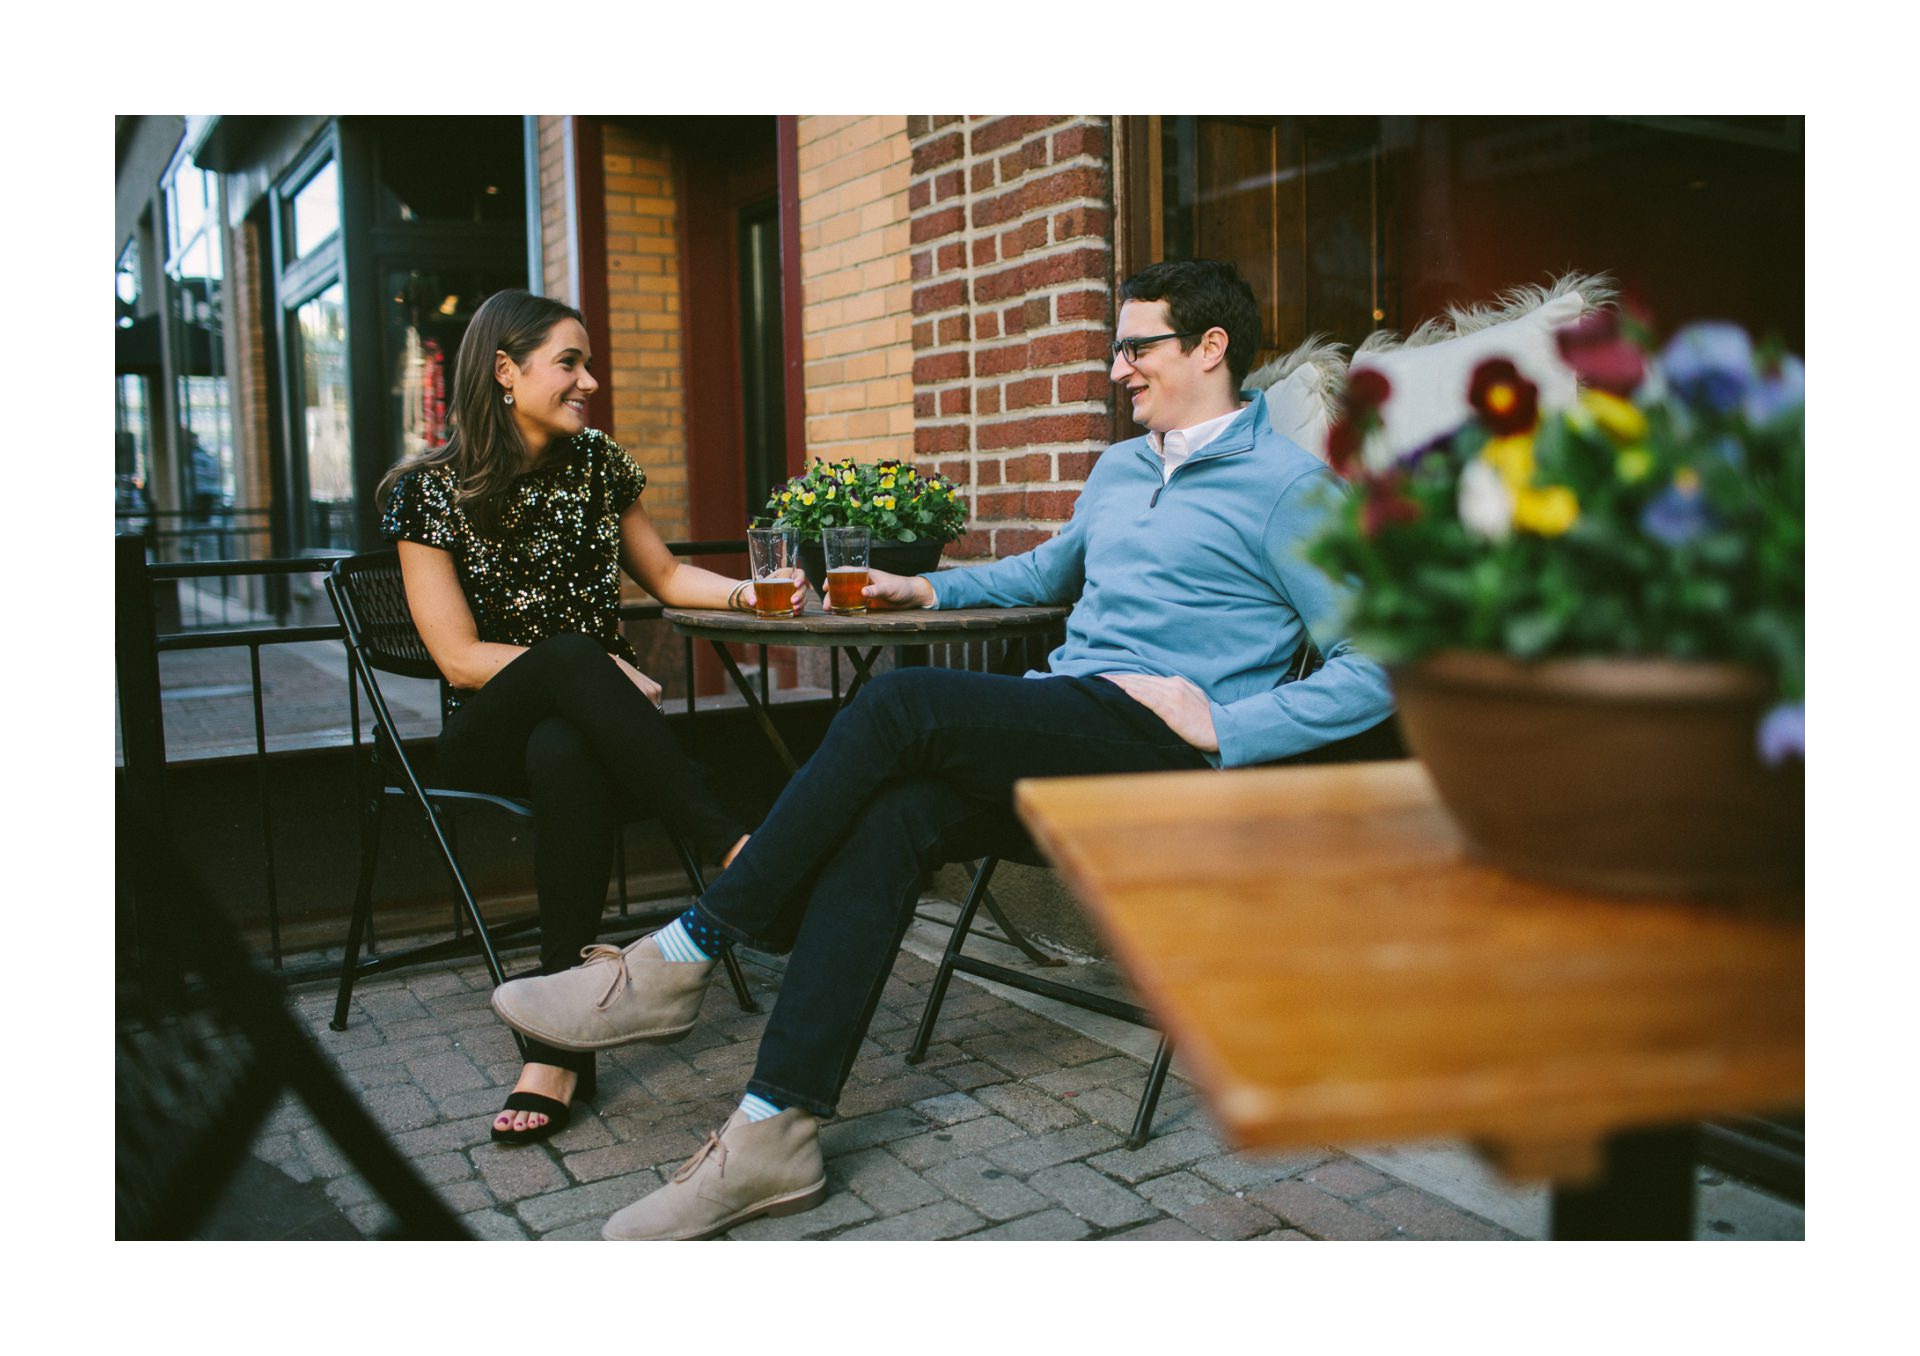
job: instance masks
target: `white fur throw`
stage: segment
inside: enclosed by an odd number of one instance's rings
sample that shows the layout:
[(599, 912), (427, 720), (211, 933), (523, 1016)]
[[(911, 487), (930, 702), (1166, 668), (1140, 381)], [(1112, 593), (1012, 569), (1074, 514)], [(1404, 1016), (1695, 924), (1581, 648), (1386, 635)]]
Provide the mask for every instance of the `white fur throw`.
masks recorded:
[(1245, 384), (1250, 389), (1263, 391), (1270, 423), (1274, 430), (1325, 461), (1328, 431), (1346, 375), (1345, 346), (1315, 334), (1286, 355), (1252, 373)]
[(1367, 449), (1368, 462), (1391, 461), (1462, 425), (1472, 416), (1467, 394), (1474, 369), (1488, 358), (1505, 357), (1539, 388), (1539, 405), (1543, 412), (1572, 405), (1579, 391), (1574, 374), (1559, 357), (1553, 331), (1612, 301), (1616, 290), (1604, 275), (1567, 274), (1546, 287), (1520, 287), (1502, 294), (1496, 305), (1449, 309), (1447, 319), (1427, 321), (1402, 343), (1389, 333), (1378, 332), (1359, 345), (1348, 373), (1371, 367), (1386, 376), (1392, 391), (1381, 411), (1385, 436)]

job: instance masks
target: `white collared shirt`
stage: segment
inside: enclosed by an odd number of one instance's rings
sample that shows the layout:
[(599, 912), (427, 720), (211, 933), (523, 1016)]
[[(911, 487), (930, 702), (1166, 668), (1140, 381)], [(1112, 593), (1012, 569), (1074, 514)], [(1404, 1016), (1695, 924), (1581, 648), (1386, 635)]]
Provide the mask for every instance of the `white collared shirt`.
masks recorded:
[(1202, 449), (1222, 432), (1228, 424), (1242, 412), (1242, 405), (1227, 413), (1183, 430), (1174, 430), (1162, 435), (1151, 431), (1146, 435), (1149, 445), (1162, 461), (1163, 484), (1169, 480), (1174, 469)]

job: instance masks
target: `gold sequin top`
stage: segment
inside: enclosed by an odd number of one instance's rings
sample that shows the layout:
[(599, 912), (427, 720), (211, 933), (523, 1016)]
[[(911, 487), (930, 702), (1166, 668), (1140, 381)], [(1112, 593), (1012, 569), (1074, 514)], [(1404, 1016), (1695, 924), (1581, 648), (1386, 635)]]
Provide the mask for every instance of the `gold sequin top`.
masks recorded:
[(446, 550), (451, 553), (481, 641), (529, 646), (558, 633), (579, 632), (598, 640), (607, 650), (637, 664), (637, 656), (619, 630), (620, 516), (644, 491), (646, 473), (607, 435), (591, 428), (547, 455), (510, 485), (496, 537), (482, 535), (456, 500), (457, 473), (448, 465), (424, 468), (402, 477), (390, 495), (381, 523), (383, 536)]

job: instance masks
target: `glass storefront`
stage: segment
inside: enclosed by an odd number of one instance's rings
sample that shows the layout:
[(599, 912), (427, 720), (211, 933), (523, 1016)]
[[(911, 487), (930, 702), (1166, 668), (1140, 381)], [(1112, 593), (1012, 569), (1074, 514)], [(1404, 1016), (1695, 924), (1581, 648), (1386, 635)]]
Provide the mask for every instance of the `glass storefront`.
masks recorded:
[[(173, 382), (173, 428), (170, 448), (179, 489), (178, 500), (189, 528), (213, 522), (233, 506), (236, 486), (231, 394), (223, 350), (223, 253), (220, 226), (220, 192), (218, 176), (198, 168), (190, 157), (182, 160), (165, 187), (168, 257), (165, 272), (167, 343)], [(187, 538), (188, 555), (217, 550), (217, 537)]]
[(338, 281), (296, 310), (300, 381), (298, 411), (304, 454), (307, 512), (303, 544), (309, 550), (353, 550), (353, 468), (347, 383), (346, 319), (343, 290)]
[(287, 261), (305, 258), (338, 233), (340, 225), (339, 178), (336, 163), (329, 159), (293, 195), (289, 210), (291, 230), (287, 233), (292, 252)]
[(475, 308), (496, 290), (521, 285), (521, 276), (488, 270), (415, 268), (389, 271), (385, 339), (389, 401), (388, 434), (395, 461), (438, 445), (445, 440), (457, 348)]
[(1804, 120), (1796, 118), (1404, 117), (1168, 117), (1149, 120), (1157, 169), (1151, 219), (1160, 257), (1223, 257), (1240, 267), (1262, 301), (1266, 360), (1317, 331), (1351, 344), (1378, 328), (1408, 330), (1452, 305), (1490, 302), (1504, 289), (1572, 271), (1608, 272), (1661, 333), (1703, 316), (1731, 318), (1798, 349), (1804, 340)]

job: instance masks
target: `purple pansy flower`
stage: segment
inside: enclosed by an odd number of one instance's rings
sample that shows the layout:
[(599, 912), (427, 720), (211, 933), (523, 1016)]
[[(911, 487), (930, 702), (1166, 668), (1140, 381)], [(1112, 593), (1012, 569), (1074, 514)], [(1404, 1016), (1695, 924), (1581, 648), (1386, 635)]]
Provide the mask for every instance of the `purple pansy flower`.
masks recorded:
[(1641, 528), (1649, 536), (1670, 547), (1677, 547), (1691, 541), (1710, 525), (1711, 519), (1697, 485), (1683, 486), (1678, 484), (1670, 486), (1646, 505), (1640, 519)]
[(1757, 731), (1757, 747), (1761, 758), (1769, 766), (1778, 766), (1790, 757), (1805, 758), (1805, 719), (1803, 702), (1788, 702), (1775, 706), (1764, 717)]
[(1786, 353), (1776, 363), (1765, 366), (1747, 393), (1744, 402), (1744, 412), (1749, 422), (1757, 426), (1764, 425), (1784, 414), (1803, 407), (1805, 396), (1805, 370), (1801, 359)]
[(1675, 335), (1662, 354), (1662, 365), (1668, 385), (1694, 408), (1725, 415), (1739, 408), (1753, 381), (1752, 345), (1745, 331), (1731, 322), (1703, 322), (1688, 326)]

